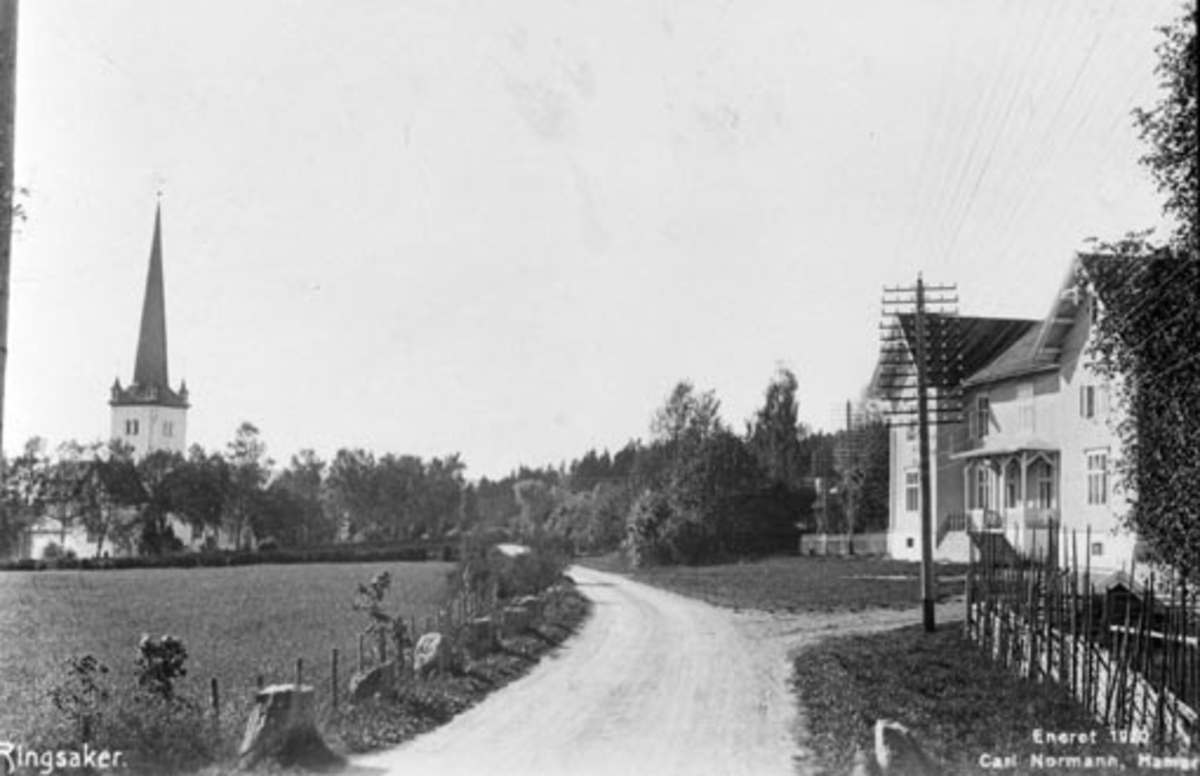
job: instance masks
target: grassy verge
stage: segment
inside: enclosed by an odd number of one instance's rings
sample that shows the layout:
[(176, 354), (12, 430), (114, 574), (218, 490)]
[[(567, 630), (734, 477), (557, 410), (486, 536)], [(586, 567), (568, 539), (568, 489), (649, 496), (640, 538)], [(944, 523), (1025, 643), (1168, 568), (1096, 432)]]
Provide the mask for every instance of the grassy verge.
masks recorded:
[(503, 686), (527, 673), (545, 655), (559, 646), (582, 625), (590, 611), (590, 602), (571, 587), (567, 593), (546, 608), (544, 621), (533, 632), (505, 641), (501, 650), (471, 663), (462, 675), (441, 676), (419, 681), (405, 688), (395, 701), (377, 701), (355, 708), (346, 708), (330, 714), (324, 726), (327, 738), (334, 749), (344, 754), (360, 753), (399, 744), (441, 725)]
[[(856, 747), (873, 752), (873, 724), (880, 718), (901, 722), (912, 730), (923, 748), (945, 766), (945, 773), (980, 774), (993, 771), (985, 765), (1005, 761), (982, 758), (1014, 757), (1007, 773), (1037, 773), (1083, 767), (1090, 773), (1114, 773), (1123, 768), (1104, 767), (1102, 759), (1089, 763), (1049, 758), (1116, 757), (1122, 765), (1136, 772), (1138, 747), (1116, 744), (1067, 694), (1054, 687), (1018, 679), (994, 664), (962, 635), (961, 624), (947, 624), (931, 635), (916, 627), (869, 635), (829, 639), (800, 653), (795, 660), (796, 687), (807, 719), (808, 745), (826, 773), (848, 773)], [(1097, 744), (1039, 744), (1034, 736), (1037, 732), (1084, 733), (1095, 730)]]
[[(742, 562), (702, 566), (678, 566), (631, 569), (619, 555), (610, 556), (582, 559), (579, 564), (600, 570), (627, 574), (639, 581), (730, 608), (796, 612), (813, 611), (859, 611), (871, 608), (909, 608), (920, 604), (919, 563), (862, 557), (843, 558), (787, 556)], [(939, 600), (954, 596), (963, 591), (965, 567), (958, 565), (940, 565), (937, 572)]]

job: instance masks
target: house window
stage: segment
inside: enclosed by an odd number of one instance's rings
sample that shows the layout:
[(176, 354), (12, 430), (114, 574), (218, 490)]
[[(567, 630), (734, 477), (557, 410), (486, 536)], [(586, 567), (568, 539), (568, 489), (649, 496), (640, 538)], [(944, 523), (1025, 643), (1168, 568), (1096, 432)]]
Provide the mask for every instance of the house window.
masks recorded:
[(126, 435), (131, 436), (139, 435), (139, 421), (136, 419), (127, 419), (125, 425), (125, 431)]
[(193, 523), (191, 526), (191, 538), (193, 542), (200, 540), (203, 535), (203, 526), (198, 523)]
[(1103, 555), (1104, 547), (1102, 542), (1095, 542), (1091, 544), (1090, 552), (1092, 556), (1098, 556)]
[(976, 470), (976, 474), (975, 505), (977, 509), (987, 510), (991, 508), (990, 493), (990, 472), (986, 466), (979, 466)]
[(1107, 466), (1107, 450), (1087, 452), (1087, 505), (1107, 505), (1108, 486)]
[(917, 428), (915, 424), (911, 424), (906, 426), (905, 435), (906, 441), (911, 442), (917, 440)]
[(1080, 385), (1080, 415), (1082, 418), (1091, 419), (1096, 416), (1096, 391), (1094, 385)]
[(911, 512), (917, 512), (920, 508), (920, 475), (918, 470), (910, 470), (905, 473), (905, 501), (906, 511)]
[(1037, 505), (1039, 509), (1052, 509), (1055, 505), (1055, 493), (1054, 470), (1050, 464), (1041, 460), (1037, 465), (1035, 477), (1036, 481)]
[(1012, 461), (1006, 466), (1005, 473), (1005, 508), (1012, 509), (1019, 507), (1020, 493), (1020, 469), (1019, 465), (1016, 461)]
[(165, 421), (162, 425), (162, 435), (165, 437), (171, 437), (173, 434), (173, 423), (169, 421)]
[(979, 396), (976, 400), (976, 408), (971, 417), (973, 424), (971, 431), (972, 437), (981, 438), (987, 436), (990, 423), (990, 404), (988, 396)]

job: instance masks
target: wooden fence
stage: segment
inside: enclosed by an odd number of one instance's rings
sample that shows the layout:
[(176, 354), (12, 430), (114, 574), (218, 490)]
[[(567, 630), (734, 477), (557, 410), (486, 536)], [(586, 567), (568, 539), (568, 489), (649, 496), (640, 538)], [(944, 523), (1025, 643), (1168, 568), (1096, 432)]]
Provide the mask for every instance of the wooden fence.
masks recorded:
[[(461, 592), (435, 614), (419, 617), (402, 617), (404, 639), (396, 638), (398, 631), (388, 632), (377, 628), (372, 634), (365, 631), (358, 634), (356, 661), (351, 665), (345, 664), (346, 655), (336, 647), (330, 650), (327, 666), (313, 665), (298, 657), (294, 662), (294, 672), (288, 677), (257, 675), (253, 676), (253, 686), (260, 690), (269, 683), (293, 681), (297, 685), (307, 684), (314, 687), (335, 714), (343, 701), (346, 686), (354, 672), (365, 671), (400, 655), (401, 659), (411, 659), (411, 655), (402, 655), (403, 650), (410, 649), (423, 634), (435, 632), (455, 635), (471, 620), (488, 617), (496, 621), (503, 603), (494, 584), (481, 589)], [(240, 724), (252, 697), (236, 686), (234, 694), (224, 691), (217, 677), (212, 676), (209, 683), (208, 713), (214, 730), (218, 735), (240, 735)]]
[(1194, 594), (1185, 581), (1152, 574), (1140, 585), (1133, 567), (1114, 584), (1098, 585), (1086, 558), (1080, 569), (1073, 536), (1064, 538), (1069, 563), (1053, 558), (1029, 559), (989, 552), (972, 560), (967, 574), (967, 636), (1012, 671), (1035, 681), (1053, 681), (1071, 692), (1097, 720), (1114, 730), (1124, 731), (1131, 741), (1190, 749), (1200, 733), (1196, 709), (1200, 700), (1200, 650), (1197, 645), (1198, 625)]

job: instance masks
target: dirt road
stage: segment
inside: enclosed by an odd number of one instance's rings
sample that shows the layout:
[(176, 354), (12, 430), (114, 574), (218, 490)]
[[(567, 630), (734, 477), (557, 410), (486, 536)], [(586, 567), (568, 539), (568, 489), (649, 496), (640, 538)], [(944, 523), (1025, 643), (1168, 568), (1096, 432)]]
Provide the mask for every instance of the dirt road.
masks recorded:
[(584, 593), (594, 601), (594, 613), (581, 632), (526, 677), (501, 690), (445, 726), (396, 749), (357, 758), (348, 773), (360, 776), (383, 774), (520, 774), (527, 776), (671, 775), (704, 776), (711, 774), (781, 775), (807, 771), (803, 746), (795, 737), (798, 711), (789, 684), (789, 652), (825, 635), (895, 626), (915, 622), (912, 612), (878, 611), (858, 614), (796, 615), (733, 612), (611, 575), (576, 567), (570, 571)]

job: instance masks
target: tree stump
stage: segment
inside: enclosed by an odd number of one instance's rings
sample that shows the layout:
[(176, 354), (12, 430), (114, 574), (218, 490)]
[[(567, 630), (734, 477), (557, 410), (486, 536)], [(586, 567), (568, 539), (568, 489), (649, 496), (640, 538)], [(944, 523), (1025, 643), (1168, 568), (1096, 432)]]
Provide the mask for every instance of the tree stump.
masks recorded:
[(239, 750), (239, 766), (250, 769), (265, 759), (272, 759), (285, 767), (297, 766), (313, 769), (329, 768), (340, 763), (340, 758), (329, 749), (321, 737), (316, 725), (315, 710), (315, 694), (312, 686), (283, 684), (265, 687), (255, 694), (255, 705), (247, 724), (243, 741)]

